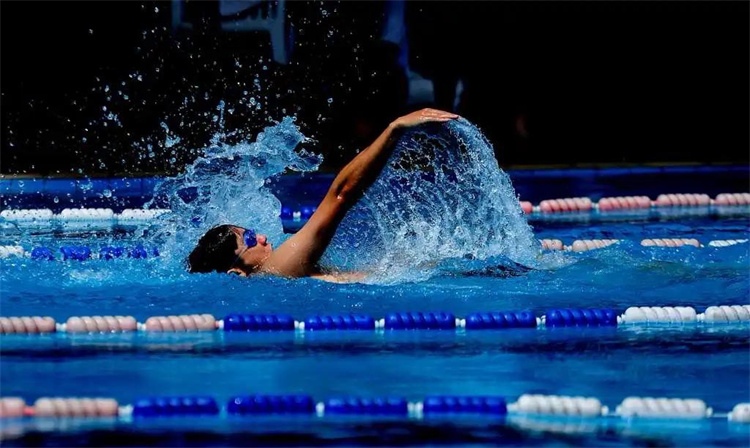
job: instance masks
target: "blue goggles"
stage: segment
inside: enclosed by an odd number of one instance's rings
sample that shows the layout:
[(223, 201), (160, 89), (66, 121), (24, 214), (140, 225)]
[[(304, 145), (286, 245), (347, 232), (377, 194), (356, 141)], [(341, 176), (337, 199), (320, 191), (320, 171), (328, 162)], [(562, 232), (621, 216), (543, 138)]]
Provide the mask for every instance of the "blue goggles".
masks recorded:
[(245, 244), (248, 248), (253, 247), (257, 245), (257, 240), (256, 233), (251, 229), (244, 229), (243, 239)]
[(234, 266), (244, 253), (248, 249), (257, 245), (257, 238), (254, 230), (250, 229), (244, 229), (243, 240), (246, 246), (235, 259), (231, 266)]

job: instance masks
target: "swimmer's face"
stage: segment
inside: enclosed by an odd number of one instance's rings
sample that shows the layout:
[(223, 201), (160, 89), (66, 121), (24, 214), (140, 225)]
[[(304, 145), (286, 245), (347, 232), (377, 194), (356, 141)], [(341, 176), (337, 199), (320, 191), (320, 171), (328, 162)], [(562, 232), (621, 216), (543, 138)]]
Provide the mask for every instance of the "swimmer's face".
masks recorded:
[(245, 232), (249, 232), (245, 229), (240, 227), (233, 227), (232, 231), (236, 234), (237, 242), (237, 248), (234, 253), (237, 259), (228, 271), (228, 273), (232, 273), (244, 276), (250, 275), (257, 271), (271, 254), (273, 249), (266, 236), (262, 234), (256, 234), (255, 237), (257, 244), (251, 247), (246, 243)]

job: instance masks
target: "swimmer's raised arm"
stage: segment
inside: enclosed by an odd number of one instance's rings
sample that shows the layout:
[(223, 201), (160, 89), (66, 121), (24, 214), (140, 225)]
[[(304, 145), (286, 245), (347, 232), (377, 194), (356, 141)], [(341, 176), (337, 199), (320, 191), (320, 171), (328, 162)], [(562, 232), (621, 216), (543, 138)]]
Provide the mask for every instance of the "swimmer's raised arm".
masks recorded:
[(343, 168), (333, 182), (329, 190), (327, 199), (331, 198), (341, 203), (348, 209), (355, 204), (369, 186), (373, 183), (384, 167), (391, 153), (396, 141), (404, 129), (428, 122), (444, 122), (459, 118), (454, 114), (432, 109), (424, 109), (404, 116), (394, 120), (378, 138)]
[(316, 211), (302, 229), (276, 249), (264, 263), (261, 270), (273, 274), (294, 277), (302, 277), (317, 273), (317, 263), (330, 242), (338, 226), (348, 211), (361, 197), (369, 186), (373, 183), (384, 167), (399, 137), (405, 129), (429, 122), (445, 122), (456, 119), (458, 115), (433, 109), (423, 109), (395, 119), (371, 145), (361, 152), (340, 171)]

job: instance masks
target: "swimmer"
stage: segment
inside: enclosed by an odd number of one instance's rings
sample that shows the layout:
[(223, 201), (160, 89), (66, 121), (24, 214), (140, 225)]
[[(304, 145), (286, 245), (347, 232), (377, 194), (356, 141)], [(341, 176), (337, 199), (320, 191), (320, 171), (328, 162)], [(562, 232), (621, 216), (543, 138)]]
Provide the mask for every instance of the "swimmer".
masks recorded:
[(376, 179), (386, 164), (399, 138), (405, 130), (427, 123), (441, 123), (459, 119), (458, 115), (434, 109), (423, 109), (398, 118), (391, 123), (370, 146), (361, 152), (339, 172), (325, 196), (306, 224), (296, 233), (275, 249), (265, 235), (235, 225), (222, 225), (214, 227), (204, 234), (188, 258), (188, 270), (192, 273), (220, 272), (247, 276), (263, 274), (293, 278), (310, 277), (333, 282), (349, 282), (361, 280), (366, 275), (359, 273), (326, 273), (319, 268), (318, 262), (331, 241), (341, 221)]

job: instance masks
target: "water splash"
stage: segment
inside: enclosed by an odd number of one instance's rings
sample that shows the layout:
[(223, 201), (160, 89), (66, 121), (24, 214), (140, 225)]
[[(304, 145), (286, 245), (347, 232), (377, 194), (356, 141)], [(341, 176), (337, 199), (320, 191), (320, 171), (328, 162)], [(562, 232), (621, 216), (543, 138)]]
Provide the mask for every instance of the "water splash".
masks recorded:
[(422, 279), (430, 275), (442, 260), (460, 258), (484, 260), (501, 255), (528, 265), (538, 265), (539, 245), (524, 217), (509, 178), (498, 166), (492, 146), (478, 129), (465, 119), (443, 125), (423, 126), (408, 133), (399, 140), (385, 169), (354, 210), (346, 217), (324, 258), (324, 263), (331, 267), (346, 267), (374, 272), (375, 281), (397, 281)]
[[(171, 210), (161, 223), (155, 237), (166, 245), (163, 251), (173, 259), (183, 260), (202, 234), (211, 227), (221, 224), (234, 224), (257, 229), (267, 235), (271, 241), (278, 245), (285, 237), (280, 218), (281, 203), (271, 192), (267, 185), (271, 179), (289, 169), (304, 172), (316, 170), (321, 162), (321, 157), (304, 150), (296, 150), (298, 145), (308, 140), (300, 131), (290, 116), (267, 128), (257, 136), (256, 141), (229, 144), (224, 141), (226, 135), (221, 132), (216, 134), (202, 156), (197, 159), (180, 175), (163, 180), (155, 189), (154, 198), (145, 207), (165, 207)], [(217, 120), (223, 120), (223, 109)]]
[[(478, 129), (465, 120), (445, 125), (425, 126), (404, 135), (398, 142), (388, 164), (375, 183), (345, 219), (321, 262), (324, 268), (332, 270), (363, 270), (374, 273), (370, 280), (387, 282), (424, 279), (438, 271), (436, 267), (445, 259), (462, 258), (481, 260), (504, 256), (528, 265), (538, 263), (539, 246), (524, 217), (509, 178), (497, 165), (493, 148)], [(280, 217), (281, 203), (267, 187), (267, 181), (289, 169), (305, 172), (317, 170), (321, 158), (305, 151), (296, 152), (297, 145), (307, 140), (288, 116), (279, 123), (264, 130), (254, 143), (226, 144), (219, 132), (205, 151), (182, 175), (165, 180), (157, 188), (153, 205), (165, 206), (172, 210), (157, 235), (169, 246), (163, 252), (182, 260), (203, 232), (214, 225), (230, 223), (254, 228), (266, 234), (278, 246), (285, 238)], [(221, 121), (223, 112), (220, 108), (217, 120)]]

